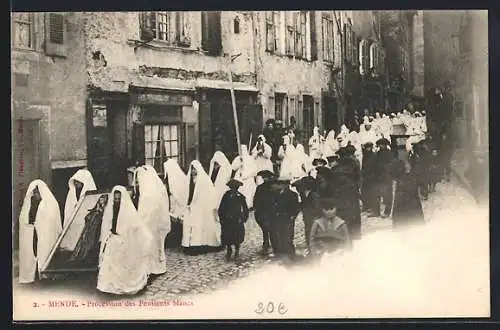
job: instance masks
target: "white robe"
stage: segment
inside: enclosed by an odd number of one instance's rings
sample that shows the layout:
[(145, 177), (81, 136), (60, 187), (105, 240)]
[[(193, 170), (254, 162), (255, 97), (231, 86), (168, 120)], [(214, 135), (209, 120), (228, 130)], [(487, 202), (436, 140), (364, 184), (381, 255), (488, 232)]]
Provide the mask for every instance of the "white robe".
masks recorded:
[[(66, 199), (64, 211), (64, 225), (69, 221), (72, 215), (79, 200), (84, 197), (87, 191), (92, 191), (97, 189), (92, 174), (88, 170), (84, 169), (80, 169), (68, 180), (68, 184), (69, 190)], [(83, 183), (83, 187), (80, 194), (80, 198), (77, 200), (76, 193), (76, 189), (74, 183), (75, 179)], [(66, 241), (71, 241), (70, 239)]]
[[(24, 199), (19, 218), (19, 283), (30, 283), (35, 281), (35, 276), (37, 268), (39, 272), (43, 269), (48, 258), (62, 231), (60, 211), (57, 201), (45, 183), (40, 180), (34, 180), (29, 186)], [(32, 191), (38, 187), (42, 199), (38, 208), (34, 224), (29, 224), (29, 211), (31, 204)], [(37, 258), (33, 252), (33, 240), (34, 230), (36, 230), (38, 239), (37, 249)]]
[(168, 159), (164, 164), (164, 178), (167, 179), (169, 185), (168, 190), (171, 194), (169, 200), (170, 211), (170, 215), (175, 218), (181, 218), (185, 211), (187, 198), (186, 183), (187, 177), (179, 165), (176, 161), (172, 159)]
[(286, 146), (286, 151), (283, 145), (280, 146), (278, 152), (278, 157), (281, 159), (280, 176), (281, 179), (286, 179), (291, 180), (297, 172), (297, 162), (295, 154), (295, 147), (290, 144)]
[(216, 151), (210, 162), (209, 173), (209, 177), (212, 178), (212, 174), (214, 170), (214, 164), (217, 163), (220, 167), (214, 182), (213, 182), (216, 194), (215, 200), (215, 204), (218, 209), (223, 196), (228, 189), (227, 184), (231, 178), (232, 172), (232, 168), (230, 163), (226, 156), (220, 151)]
[(183, 217), (183, 230), (182, 247), (205, 246), (210, 246), (215, 247), (220, 246), (221, 242), (220, 233), (220, 225), (217, 220), (216, 213), (216, 193), (215, 188), (208, 175), (204, 170), (200, 162), (195, 160), (191, 163), (187, 178), (186, 185), (188, 188), (188, 194), (187, 198), (189, 199), (189, 186), (191, 182), (191, 174), (193, 166), (197, 172), (196, 182), (194, 186), (193, 194), (191, 203), (188, 205), (189, 200), (186, 201), (187, 208)]
[(317, 135), (313, 135), (309, 140), (309, 155), (314, 159), (318, 158), (322, 158), (322, 139), (321, 137), (318, 133)]
[(294, 176), (294, 177), (299, 178), (306, 176), (308, 174), (309, 170), (313, 168), (312, 163), (312, 162), (309, 157), (305, 152), (304, 148), (302, 144), (298, 144), (295, 148), (295, 157), (296, 161), (297, 171)]
[(135, 294), (145, 287), (147, 283), (150, 261), (151, 246), (153, 245), (153, 236), (147, 227), (144, 221), (141, 220), (125, 187), (121, 186), (115, 186), (110, 194), (112, 199), (115, 191), (121, 192), (121, 202), (117, 220), (116, 231), (117, 235), (111, 233), (113, 210), (113, 199), (108, 203), (104, 212), (101, 233), (101, 248), (97, 286), (98, 291), (120, 295), (131, 295)]
[(339, 144), (335, 137), (335, 133), (333, 130), (328, 133), (325, 143), (324, 152), (326, 157), (334, 156), (338, 150), (339, 148)]
[(166, 264), (165, 243), (166, 236), (170, 231), (171, 227), (169, 207), (169, 200), (166, 188), (153, 167), (148, 165), (137, 168), (136, 173), (139, 186), (139, 198), (137, 210), (141, 219), (149, 229), (153, 236), (153, 242), (150, 254), (149, 274), (162, 274), (166, 272), (167, 268)]
[(264, 148), (264, 153), (259, 155), (257, 147), (257, 145), (254, 147), (251, 154), (255, 161), (257, 172), (264, 170), (268, 170), (272, 172), (273, 172), (273, 164), (271, 160), (272, 153), (272, 149), (271, 146), (264, 142), (263, 144)]
[(253, 158), (244, 152), (244, 156), (235, 158), (232, 163), (232, 169), (236, 171), (234, 178), (244, 184), (239, 188), (239, 192), (243, 194), (245, 197), (246, 202), (249, 209), (253, 207), (253, 201), (257, 185), (256, 186), (255, 178), (258, 172)]

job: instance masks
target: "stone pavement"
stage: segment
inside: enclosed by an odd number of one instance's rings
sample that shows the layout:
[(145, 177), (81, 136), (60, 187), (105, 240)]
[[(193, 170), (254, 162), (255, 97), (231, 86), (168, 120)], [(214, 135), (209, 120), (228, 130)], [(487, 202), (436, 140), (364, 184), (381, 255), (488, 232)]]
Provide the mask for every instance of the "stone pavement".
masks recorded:
[[(186, 256), (182, 252), (167, 250), (167, 272), (162, 275), (155, 277), (145, 289), (134, 297), (140, 299), (156, 299), (189, 296), (221, 289), (234, 280), (245, 277), (263, 268), (266, 264), (278, 262), (258, 255), (262, 242), (262, 234), (252, 214), (246, 225), (246, 234), (245, 241), (241, 247), (239, 263), (225, 261), (225, 251), (195, 256)], [(439, 183), (436, 192), (431, 194), (428, 200), (423, 202), (424, 212), (427, 218), (432, 218), (433, 212), (471, 201), (471, 195), (459, 184), (455, 177), (450, 183)], [(95, 284), (95, 275), (91, 275), (85, 279), (49, 281), (40, 286), (40, 290), (55, 290), (59, 287), (64, 290), (77, 287), (79, 292), (86, 292), (90, 295), (96, 295)], [(392, 224), (390, 219), (369, 217), (363, 212), (362, 217), (362, 233), (366, 234), (377, 230), (391, 228)], [(295, 227), (295, 245), (298, 253), (302, 253), (305, 246), (304, 227), (300, 214)]]

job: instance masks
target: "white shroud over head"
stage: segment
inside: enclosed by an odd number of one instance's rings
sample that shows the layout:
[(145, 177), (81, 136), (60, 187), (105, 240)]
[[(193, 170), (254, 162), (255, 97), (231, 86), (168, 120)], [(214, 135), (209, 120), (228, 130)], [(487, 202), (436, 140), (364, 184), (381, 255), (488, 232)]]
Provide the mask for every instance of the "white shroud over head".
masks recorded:
[(97, 189), (97, 188), (91, 173), (85, 169), (80, 169), (68, 180), (68, 184), (69, 190), (66, 199), (64, 213), (64, 224), (68, 223), (67, 222), (73, 214), (75, 207), (79, 200), (76, 195), (75, 181), (83, 182), (83, 187), (79, 197), (81, 198), (85, 195), (87, 191), (93, 191)]
[[(45, 264), (50, 253), (62, 231), (61, 218), (59, 206), (57, 201), (48, 187), (42, 180), (37, 179), (31, 182), (25, 195), (19, 218), (19, 282), (24, 283), (34, 282), (35, 278), (35, 271), (38, 263), (39, 272)], [(32, 193), (35, 188), (38, 188), (41, 198), (33, 225), (29, 225), (29, 215)], [(35, 258), (33, 251), (33, 227), (36, 228), (38, 237), (37, 252), (37, 258)]]

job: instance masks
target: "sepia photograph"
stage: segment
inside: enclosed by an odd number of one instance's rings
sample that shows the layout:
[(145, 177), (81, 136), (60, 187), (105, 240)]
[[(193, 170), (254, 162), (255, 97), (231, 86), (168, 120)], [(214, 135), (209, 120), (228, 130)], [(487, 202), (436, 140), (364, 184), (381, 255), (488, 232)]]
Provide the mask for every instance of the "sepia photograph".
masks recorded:
[(353, 319), (490, 317), (489, 112), (488, 10), (284, 10), (268, 11), (11, 12), (12, 270), (13, 321), (261, 319)]

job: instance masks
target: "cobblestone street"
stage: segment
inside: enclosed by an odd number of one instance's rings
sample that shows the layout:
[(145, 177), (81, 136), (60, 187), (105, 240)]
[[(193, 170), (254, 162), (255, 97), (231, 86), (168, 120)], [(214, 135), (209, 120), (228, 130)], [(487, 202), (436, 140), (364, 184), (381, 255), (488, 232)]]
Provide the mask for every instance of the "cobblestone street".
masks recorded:
[[(139, 294), (134, 298), (141, 299), (156, 299), (180, 297), (189, 297), (193, 295), (215, 291), (223, 288), (232, 282), (264, 269), (266, 265), (278, 262), (258, 255), (262, 242), (262, 235), (260, 229), (255, 221), (252, 213), (246, 225), (246, 236), (245, 241), (241, 248), (240, 262), (237, 264), (233, 262), (226, 262), (224, 258), (225, 251), (195, 256), (189, 256), (177, 251), (167, 251), (167, 258), (168, 272), (153, 279), (151, 283)], [(458, 205), (470, 205), (473, 201), (469, 193), (455, 179), (448, 183), (440, 183), (437, 187), (437, 191), (431, 194), (428, 200), (423, 202), (424, 212), (428, 220), (440, 216), (440, 211), (445, 215)], [(95, 279), (93, 275), (81, 277), (77, 279), (62, 279), (54, 281), (44, 281), (30, 287), (35, 290), (61, 292), (71, 291), (105, 300), (109, 296), (101, 296), (95, 289)], [(390, 219), (367, 217), (367, 213), (362, 213), (362, 228), (363, 234), (390, 228), (392, 224)], [(303, 224), (300, 214), (295, 227), (295, 244), (298, 253), (302, 253), (305, 246)]]

